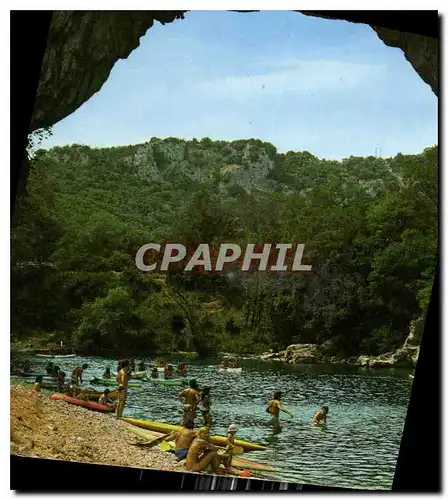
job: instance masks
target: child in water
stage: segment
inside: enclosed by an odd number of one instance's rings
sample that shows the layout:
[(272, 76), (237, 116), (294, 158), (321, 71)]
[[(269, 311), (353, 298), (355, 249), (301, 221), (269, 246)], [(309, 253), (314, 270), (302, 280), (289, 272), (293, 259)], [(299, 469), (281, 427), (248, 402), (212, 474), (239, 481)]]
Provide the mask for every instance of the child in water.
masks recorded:
[(327, 419), (327, 415), (329, 410), (328, 406), (322, 406), (322, 408), (314, 415), (313, 420), (313, 425), (317, 426), (318, 425), (326, 425)]

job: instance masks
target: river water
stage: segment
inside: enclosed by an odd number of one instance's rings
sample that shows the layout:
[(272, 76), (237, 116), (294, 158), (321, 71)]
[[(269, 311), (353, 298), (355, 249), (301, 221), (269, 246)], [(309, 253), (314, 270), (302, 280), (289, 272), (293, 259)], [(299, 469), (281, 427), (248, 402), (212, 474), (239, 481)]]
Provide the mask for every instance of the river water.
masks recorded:
[[(217, 371), (218, 358), (198, 361), (188, 360), (189, 378), (196, 378), (200, 386), (210, 386), (212, 397), (213, 433), (224, 434), (229, 424), (234, 423), (239, 426), (238, 438), (269, 445), (269, 450), (249, 453), (247, 458), (280, 467), (282, 472), (274, 474), (285, 481), (354, 488), (387, 490), (391, 488), (405, 420), (412, 382), (409, 370), (389, 369), (376, 370), (330, 365), (297, 365), (251, 360), (242, 360), (243, 371), (240, 375)], [(142, 387), (129, 389), (124, 416), (178, 424), (181, 418), (181, 405), (178, 397), (181, 387), (168, 387), (146, 383)], [(79, 357), (56, 361), (68, 375), (74, 366), (86, 362), (89, 366), (85, 374), (85, 386), (92, 386), (89, 381), (94, 376), (100, 376), (107, 365), (115, 372), (116, 360), (96, 357), (83, 358)], [(265, 410), (268, 399), (276, 388), (283, 391), (283, 404), (293, 412), (293, 418), (281, 413), (282, 433), (274, 438), (267, 424), (269, 417)], [(326, 428), (316, 428), (311, 425), (312, 416), (324, 404), (329, 405), (329, 416)], [(35, 371), (42, 370), (48, 360), (32, 357), (32, 361)], [(198, 415), (197, 425), (202, 422)]]

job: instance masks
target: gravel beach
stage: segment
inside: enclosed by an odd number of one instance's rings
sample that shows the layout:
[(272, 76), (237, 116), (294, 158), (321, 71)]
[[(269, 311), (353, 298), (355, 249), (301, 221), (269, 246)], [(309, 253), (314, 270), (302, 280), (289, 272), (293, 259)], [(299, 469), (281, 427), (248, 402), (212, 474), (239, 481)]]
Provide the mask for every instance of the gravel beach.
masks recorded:
[(10, 452), (13, 454), (70, 461), (154, 469), (182, 472), (189, 472), (184, 466), (176, 461), (172, 454), (161, 451), (158, 447), (147, 449), (131, 445), (140, 440), (126, 429), (127, 425), (112, 415), (98, 413), (60, 401), (51, 400), (48, 394), (37, 394), (32, 390), (19, 385), (11, 387), (10, 393), (11, 399), (11, 421)]

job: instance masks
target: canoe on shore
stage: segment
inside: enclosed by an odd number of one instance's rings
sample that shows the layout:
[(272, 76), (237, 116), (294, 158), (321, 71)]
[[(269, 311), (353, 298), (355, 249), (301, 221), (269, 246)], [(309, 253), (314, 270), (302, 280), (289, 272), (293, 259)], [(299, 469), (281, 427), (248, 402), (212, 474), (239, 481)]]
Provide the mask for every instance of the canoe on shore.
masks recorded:
[(107, 413), (115, 411), (109, 406), (100, 404), (93, 402), (76, 399), (66, 395), (57, 393), (52, 395), (51, 399), (55, 400), (59, 400), (67, 402), (67, 403), (83, 407), (91, 410), (96, 411)]
[[(96, 377), (92, 379), (89, 382), (95, 385), (113, 386), (116, 387), (118, 386), (116, 379), (112, 378), (111, 379), (107, 379), (97, 378)], [(141, 386), (141, 382), (129, 382), (127, 386), (133, 388), (131, 387), (140, 388)]]
[(220, 373), (221, 372), (236, 373), (241, 373), (242, 371), (242, 367), (237, 367), (239, 368), (219, 368)]
[[(151, 421), (132, 418), (122, 418), (123, 421), (145, 429), (166, 434), (181, 429), (181, 426)], [(268, 448), (262, 445), (248, 442), (237, 439), (235, 441), (235, 445), (242, 447), (246, 451), (266, 450)], [(219, 436), (211, 435), (210, 440), (213, 444), (221, 446), (226, 446), (227, 440), (226, 436)]]

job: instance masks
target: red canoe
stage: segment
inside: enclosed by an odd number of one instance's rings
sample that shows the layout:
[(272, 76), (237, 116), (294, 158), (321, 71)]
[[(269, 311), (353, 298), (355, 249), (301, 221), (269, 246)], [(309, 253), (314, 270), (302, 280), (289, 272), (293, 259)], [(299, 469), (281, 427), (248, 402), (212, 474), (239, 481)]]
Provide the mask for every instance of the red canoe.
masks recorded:
[(71, 404), (77, 405), (94, 411), (105, 412), (114, 412), (113, 408), (108, 406), (93, 402), (89, 402), (73, 398), (67, 395), (56, 393), (51, 396), (51, 399), (56, 400), (61, 400)]

